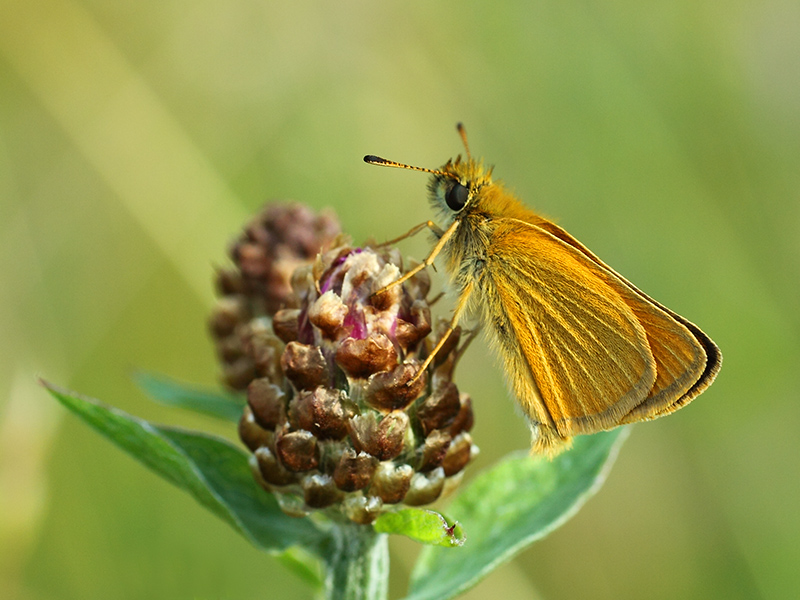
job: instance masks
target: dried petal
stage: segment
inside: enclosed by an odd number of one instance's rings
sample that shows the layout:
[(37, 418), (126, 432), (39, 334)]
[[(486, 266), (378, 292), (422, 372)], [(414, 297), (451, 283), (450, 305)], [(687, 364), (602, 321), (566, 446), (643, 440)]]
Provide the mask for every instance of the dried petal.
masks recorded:
[[(387, 311), (398, 302), (401, 292), (401, 286), (393, 286), (385, 290), (379, 294), (377, 292), (384, 287), (379, 281), (375, 281), (371, 296), (369, 296), (369, 303), (376, 311)], [(392, 281), (387, 281), (388, 285)]]
[(292, 275), (291, 280), (291, 287), (295, 296), (302, 301), (308, 298), (315, 290), (315, 280), (313, 276), (313, 267), (310, 263), (297, 268)]
[(302, 391), (289, 403), (289, 420), (293, 429), (304, 429), (313, 432), (319, 439), (342, 439), (347, 433), (347, 419), (342, 401), (342, 391), (325, 388), (320, 386), (313, 391)]
[(347, 421), (350, 416), (347, 412), (342, 401), (343, 391), (319, 387), (313, 393), (312, 413), (314, 417), (314, 423), (315, 431), (320, 439), (330, 439), (339, 440), (347, 436)]
[(351, 440), (356, 450), (366, 452), (382, 461), (394, 458), (400, 454), (404, 447), (406, 433), (408, 426), (408, 416), (403, 412), (397, 411), (388, 414), (378, 423), (375, 413), (371, 412), (364, 415), (358, 415), (352, 418), (348, 422)]
[[(450, 358), (450, 353), (457, 348), (460, 341), (462, 330), (460, 326), (457, 326), (446, 340), (434, 359), (434, 366), (440, 365)], [(438, 342), (444, 334), (449, 326), (449, 322), (441, 319), (437, 324), (437, 334), (436, 338)]]
[(376, 451), (377, 445), (375, 441), (377, 436), (378, 422), (377, 415), (373, 412), (366, 412), (368, 413), (352, 416), (348, 422), (348, 431), (353, 445), (358, 452), (366, 452), (375, 456), (370, 450)]
[(255, 279), (264, 277), (268, 272), (270, 265), (270, 261), (265, 248), (253, 243), (241, 243), (233, 247), (231, 251), (233, 259), (239, 266), (243, 274), (247, 278), (251, 278)]
[(412, 347), (431, 332), (431, 319), (430, 308), (427, 302), (422, 298), (417, 300), (412, 304), (410, 313), (407, 319), (398, 318), (395, 333), (395, 337), (399, 345), (404, 348), (410, 348)]
[(312, 403), (313, 403), (313, 392), (305, 390), (299, 392), (290, 401), (288, 407), (288, 420), (290, 425), (293, 430), (303, 430), (312, 431), (314, 428), (314, 419)]
[(273, 490), (276, 499), (282, 511), (287, 515), (296, 518), (302, 518), (308, 516), (309, 512), (303, 498), (294, 493), (281, 493), (276, 490)]
[[(409, 296), (413, 298), (425, 298), (430, 290), (431, 282), (429, 273), (423, 269), (415, 274), (415, 275), (405, 282), (404, 285)], [(409, 270), (415, 268), (419, 263), (416, 261), (410, 261), (408, 266)]]
[(223, 338), (218, 339), (216, 345), (217, 354), (222, 361), (226, 363), (233, 363), (245, 356), (251, 363), (252, 361), (246, 355), (244, 344), (239, 335), (234, 334)]
[(274, 382), (279, 382), (283, 379), (280, 361), (284, 348), (284, 344), (275, 335), (272, 331), (270, 320), (264, 318), (251, 320), (249, 327), (242, 334), (245, 352), (254, 362), (257, 374), (261, 377), (268, 377)]
[(469, 431), (472, 429), (474, 422), (474, 414), (472, 408), (472, 402), (469, 395), (462, 393), (460, 396), (460, 407), (459, 412), (450, 427), (449, 432), (454, 437), (464, 431)]
[(340, 292), (343, 280), (345, 274), (341, 266), (353, 251), (349, 244), (342, 243), (330, 251), (320, 255), (314, 263), (309, 275), (312, 286), (314, 281), (318, 282), (319, 288), (323, 294), (330, 290), (334, 291), (341, 296)]
[(255, 377), (255, 366), (250, 358), (246, 356), (242, 357), (229, 364), (225, 364), (222, 377), (226, 385), (236, 390), (244, 390)]
[(222, 296), (234, 296), (243, 294), (245, 290), (241, 274), (236, 270), (228, 268), (217, 269), (215, 280), (217, 292)]
[(426, 437), (421, 453), (418, 470), (422, 472), (433, 470), (441, 465), (452, 442), (452, 436), (448, 433), (440, 430), (436, 430)]
[(243, 298), (237, 295), (225, 297), (218, 300), (216, 305), (212, 311), (211, 317), (209, 321), (209, 327), (213, 335), (218, 338), (223, 338), (233, 333), (236, 326), (241, 323), (245, 322), (250, 316), (245, 306)]
[(335, 340), (343, 325), (348, 312), (348, 307), (337, 294), (332, 291), (328, 291), (318, 298), (310, 307), (308, 311), (308, 320), (321, 331), (324, 337)]
[(343, 505), (343, 511), (352, 522), (365, 525), (372, 523), (380, 514), (383, 508), (383, 502), (380, 498), (373, 496), (352, 495), (345, 498)]

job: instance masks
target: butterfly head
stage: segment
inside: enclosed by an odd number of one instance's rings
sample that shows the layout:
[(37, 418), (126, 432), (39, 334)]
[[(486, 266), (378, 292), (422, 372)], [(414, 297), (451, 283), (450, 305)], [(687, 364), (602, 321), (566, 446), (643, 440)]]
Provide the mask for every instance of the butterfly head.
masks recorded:
[(491, 168), (486, 169), (481, 161), (476, 161), (468, 155), (465, 160), (459, 155), (454, 160), (450, 160), (438, 171), (433, 172), (428, 186), (431, 204), (448, 223), (459, 218), (478, 202), (483, 190), (492, 185)]
[(365, 156), (364, 160), (368, 163), (426, 172), (432, 175), (428, 186), (431, 204), (439, 213), (447, 225), (469, 213), (469, 208), (478, 203), (483, 190), (492, 185), (492, 168), (485, 168), (482, 161), (477, 161), (471, 157), (464, 127), (460, 122), (457, 127), (466, 151), (466, 158), (462, 159), (461, 155), (448, 161), (441, 169), (436, 170), (399, 163), (371, 155)]

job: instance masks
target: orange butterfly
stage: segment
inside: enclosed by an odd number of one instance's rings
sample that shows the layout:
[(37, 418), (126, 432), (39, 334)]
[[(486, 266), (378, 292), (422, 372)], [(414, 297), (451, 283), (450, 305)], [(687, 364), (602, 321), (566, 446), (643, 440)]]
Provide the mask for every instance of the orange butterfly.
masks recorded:
[(446, 226), (443, 230), (431, 221), (419, 225), (393, 243), (429, 227), (439, 240), (424, 262), (379, 292), (401, 283), (432, 263), (441, 252), (459, 298), (448, 330), (420, 368), (422, 374), (464, 314), (477, 315), (503, 362), (513, 394), (531, 421), (532, 451), (553, 456), (568, 447), (572, 436), (591, 433), (666, 415), (686, 405), (712, 383), (721, 366), (721, 352), (711, 339), (696, 326), (643, 293), (558, 226), (527, 209), (470, 154), (463, 125), (457, 125), (467, 153), (466, 161), (458, 157), (436, 170), (401, 164), (374, 156), (364, 157), (367, 163), (430, 172), (430, 199)]

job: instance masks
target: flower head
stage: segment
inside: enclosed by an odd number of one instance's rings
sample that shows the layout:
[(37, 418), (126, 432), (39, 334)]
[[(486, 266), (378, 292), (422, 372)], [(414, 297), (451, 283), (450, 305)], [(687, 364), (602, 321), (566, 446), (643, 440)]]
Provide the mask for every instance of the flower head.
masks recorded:
[[(471, 401), (452, 381), (458, 337), (439, 353), (425, 374), (418, 370), (445, 325), (433, 329), (427, 296), (431, 284), (425, 271), (379, 295), (374, 294), (403, 275), (402, 260), (396, 250), (372, 247), (354, 248), (344, 236), (335, 237), (332, 216), (315, 216), (303, 207), (278, 205), (268, 208), (258, 220), (260, 230), (274, 232), (264, 240), (248, 232), (231, 253), (239, 269), (221, 272), (220, 279), (239, 281), (245, 285), (220, 286), (223, 293), (210, 322), (225, 369), (223, 377), (230, 387), (247, 390), (247, 405), (239, 427), (241, 439), (254, 454), (251, 461), (258, 481), (276, 495), (286, 513), (304, 515), (315, 509), (338, 509), (354, 522), (369, 523), (391, 504), (423, 505), (432, 502), (457, 483), (464, 467), (477, 451), (469, 434), (473, 421)], [(258, 256), (259, 267), (241, 259), (242, 255)], [(297, 223), (287, 216), (289, 210), (302, 217)], [(279, 228), (275, 222), (291, 223)], [(302, 249), (293, 254), (284, 249)]]

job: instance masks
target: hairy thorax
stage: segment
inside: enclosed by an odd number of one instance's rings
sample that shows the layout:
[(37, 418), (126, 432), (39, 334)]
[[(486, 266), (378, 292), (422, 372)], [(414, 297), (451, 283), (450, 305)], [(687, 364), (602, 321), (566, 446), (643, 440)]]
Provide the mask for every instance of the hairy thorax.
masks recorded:
[[(445, 257), (447, 271), (455, 292), (460, 296), (468, 287), (481, 288), (486, 284), (485, 277), (486, 268), (489, 255), (488, 251), (491, 237), (494, 228), (491, 217), (484, 214), (470, 214), (462, 217), (458, 228), (443, 250)], [(466, 312), (471, 316), (477, 316), (471, 305)]]

